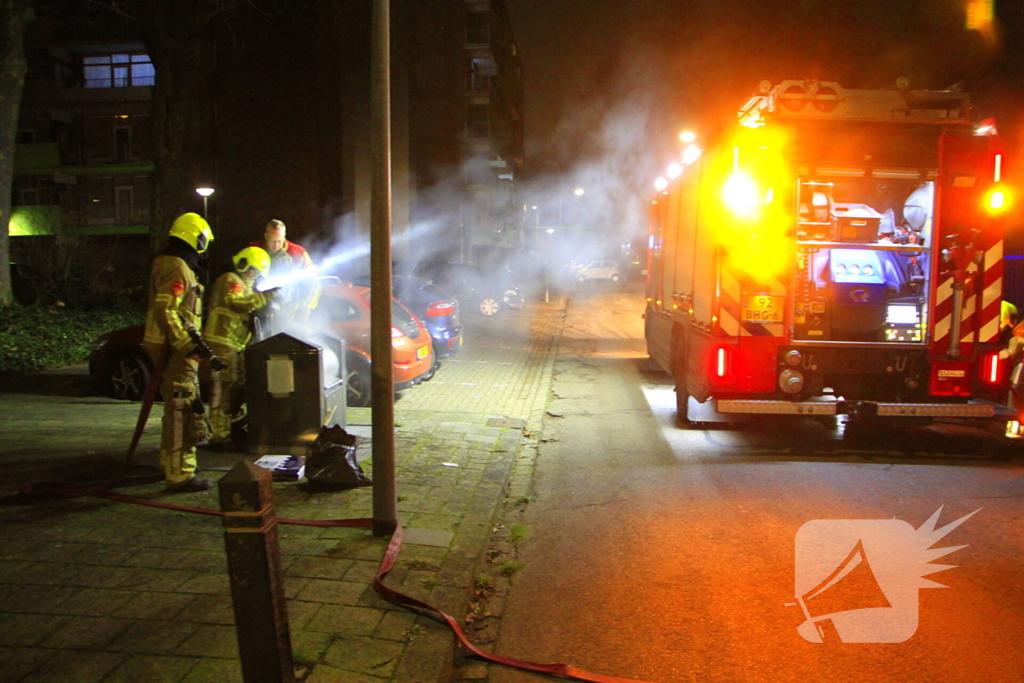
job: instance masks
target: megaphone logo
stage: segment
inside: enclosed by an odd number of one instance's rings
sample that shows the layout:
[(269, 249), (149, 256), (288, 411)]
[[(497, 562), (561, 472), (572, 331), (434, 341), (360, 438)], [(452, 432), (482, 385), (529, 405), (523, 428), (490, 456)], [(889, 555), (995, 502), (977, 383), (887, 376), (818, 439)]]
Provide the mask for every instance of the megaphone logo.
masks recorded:
[(934, 544), (975, 514), (978, 510), (935, 530), (941, 507), (917, 530), (903, 520), (812, 520), (801, 526), (796, 536), (795, 602), (786, 606), (799, 605), (805, 618), (796, 631), (809, 642), (878, 643), (904, 642), (914, 635), (918, 626), (919, 598), (917, 589), (944, 586), (923, 577), (951, 568), (956, 565), (936, 565), (929, 562), (967, 546), (932, 548)]

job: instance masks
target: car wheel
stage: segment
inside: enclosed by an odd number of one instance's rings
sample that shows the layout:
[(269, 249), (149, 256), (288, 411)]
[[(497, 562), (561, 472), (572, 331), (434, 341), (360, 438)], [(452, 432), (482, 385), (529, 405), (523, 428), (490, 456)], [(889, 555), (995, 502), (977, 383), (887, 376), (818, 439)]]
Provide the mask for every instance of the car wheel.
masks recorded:
[(577, 281), (581, 283), (586, 282), (587, 279), (585, 275), (580, 275), (577, 277)]
[(421, 376), (420, 381), (426, 382), (432, 380), (441, 366), (441, 363), (435, 347), (433, 355), (433, 360), (432, 365), (428, 372)]
[(617, 282), (621, 279), (620, 278), (619, 274), (615, 273), (616, 274), (612, 274), (610, 278), (612, 282)]
[(483, 297), (479, 302), (478, 309), (481, 314), (488, 317), (496, 315), (500, 309), (500, 303), (496, 298), (490, 297)]
[(149, 363), (138, 354), (132, 353), (121, 353), (114, 357), (110, 365), (109, 384), (109, 395), (113, 398), (121, 400), (137, 401), (142, 400), (151, 377), (151, 368)]
[(371, 375), (370, 362), (361, 355), (349, 352), (346, 356), (346, 389), (347, 405), (353, 407), (366, 407), (370, 405), (371, 397)]

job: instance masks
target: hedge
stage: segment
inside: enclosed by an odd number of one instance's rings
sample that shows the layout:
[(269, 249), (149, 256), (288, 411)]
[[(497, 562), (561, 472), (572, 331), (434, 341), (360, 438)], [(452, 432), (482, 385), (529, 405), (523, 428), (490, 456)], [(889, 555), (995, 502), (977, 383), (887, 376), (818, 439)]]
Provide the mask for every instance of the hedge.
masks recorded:
[(145, 316), (144, 310), (116, 310), (112, 311), (76, 310), (61, 306), (14, 306), (0, 307), (0, 373), (32, 371), (47, 368), (61, 367), (87, 360), (95, 340), (102, 334), (124, 327), (141, 323)]

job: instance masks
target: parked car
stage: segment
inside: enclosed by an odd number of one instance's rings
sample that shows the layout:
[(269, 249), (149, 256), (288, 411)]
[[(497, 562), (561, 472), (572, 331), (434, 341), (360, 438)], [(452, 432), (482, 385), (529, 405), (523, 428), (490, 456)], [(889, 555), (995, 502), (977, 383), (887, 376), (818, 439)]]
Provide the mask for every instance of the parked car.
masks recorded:
[(106, 396), (123, 400), (141, 400), (148, 385), (153, 369), (153, 362), (143, 348), (142, 343), (144, 332), (144, 325), (136, 325), (116, 330), (101, 336), (95, 340), (89, 359), (89, 373), (96, 385)]
[(586, 282), (592, 280), (609, 280), (613, 282), (618, 282), (621, 278), (621, 272), (618, 265), (615, 261), (605, 260), (591, 261), (589, 264), (575, 271), (575, 277), (578, 282)]
[[(369, 289), (330, 280), (324, 286), (316, 314), (333, 335), (346, 340), (347, 403), (352, 406), (367, 406), (370, 400), (370, 336)], [(142, 347), (144, 326), (136, 325), (105, 334), (96, 340), (89, 361), (90, 375), (105, 395), (124, 400), (141, 400), (152, 375), (153, 363)], [(392, 340), (395, 390), (399, 391), (430, 378), (434, 364), (431, 336), (425, 327), (397, 300), (392, 301)]]
[(423, 261), (413, 268), (412, 274), (429, 280), (434, 284), (454, 293), (457, 299), (470, 309), (488, 317), (496, 315), (505, 308), (522, 308), (523, 300), (518, 287), (514, 281), (510, 268), (498, 268), (487, 272), (472, 265), (435, 261)]
[[(316, 311), (318, 317), (322, 316), (332, 333), (346, 342), (346, 379), (349, 405), (362, 407), (370, 405), (371, 362), (370, 335), (370, 288), (343, 283), (323, 285), (321, 298)], [(432, 378), (435, 368), (431, 337), (425, 326), (399, 301), (392, 297), (392, 319), (393, 379), (396, 392)]]
[[(434, 352), (437, 359), (448, 357), (460, 350), (464, 342), (460, 320), (460, 306), (455, 296), (426, 279), (412, 276), (392, 275), (393, 295), (415, 314), (426, 327), (433, 340)], [(353, 278), (353, 284), (370, 287), (370, 275), (363, 275)]]

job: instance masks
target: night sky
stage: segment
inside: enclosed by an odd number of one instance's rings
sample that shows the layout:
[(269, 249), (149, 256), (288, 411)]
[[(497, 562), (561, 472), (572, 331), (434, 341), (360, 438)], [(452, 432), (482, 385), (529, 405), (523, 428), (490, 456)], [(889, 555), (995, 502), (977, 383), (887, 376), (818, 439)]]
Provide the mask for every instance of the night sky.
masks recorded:
[(507, 0), (525, 74), (527, 157), (533, 174), (573, 172), (584, 160), (607, 156), (617, 137), (606, 128), (609, 120), (623, 118), (622, 145), (644, 144), (655, 166), (675, 155), (675, 136), (684, 128), (705, 131), (736, 110), (762, 79), (820, 78), (856, 88), (886, 87), (902, 76), (909, 77), (912, 88), (942, 89), (961, 81), (985, 115), (997, 115), (1019, 157), (1024, 157), (1019, 133), (1024, 117), (1024, 12), (1020, 0), (995, 0), (995, 31), (987, 33), (965, 30), (967, 0), (536, 0)]

